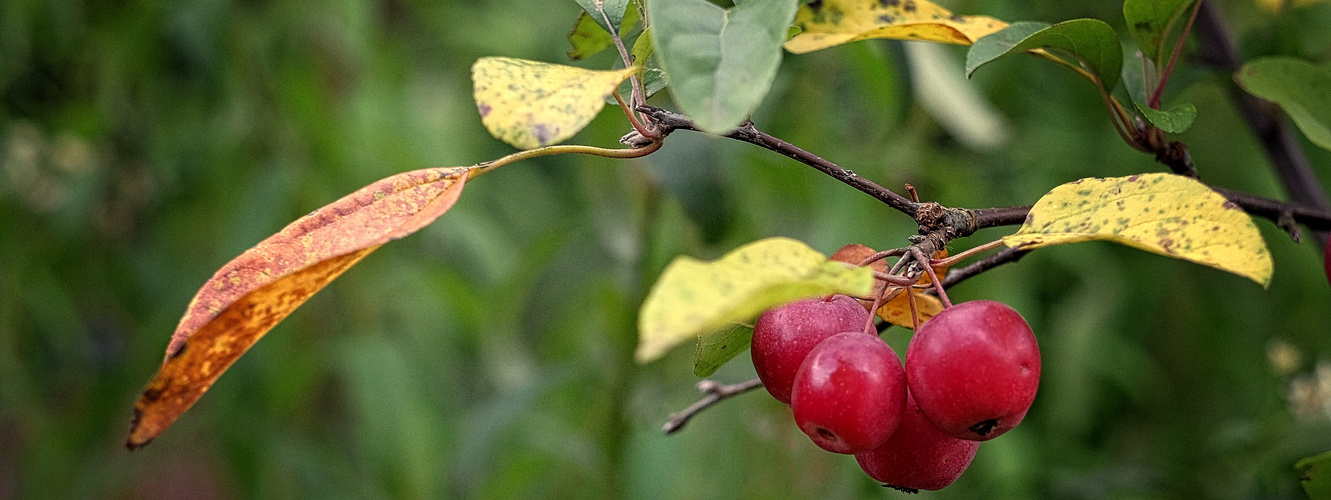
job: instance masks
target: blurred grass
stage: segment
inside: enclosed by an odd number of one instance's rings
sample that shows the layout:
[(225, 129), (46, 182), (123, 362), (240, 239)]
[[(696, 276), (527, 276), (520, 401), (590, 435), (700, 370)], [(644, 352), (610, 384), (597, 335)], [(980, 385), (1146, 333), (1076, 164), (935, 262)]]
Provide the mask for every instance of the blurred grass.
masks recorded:
[[(678, 436), (660, 436), (660, 423), (695, 399), (688, 348), (644, 368), (632, 365), (637, 304), (657, 273), (678, 253), (711, 259), (747, 241), (774, 235), (797, 237), (828, 253), (848, 242), (898, 247), (913, 230), (909, 221), (859, 193), (775, 154), (737, 143), (680, 132), (648, 159), (619, 162), (597, 158), (545, 158), (507, 167), (471, 185), (456, 208), (428, 229), (377, 252), (272, 331), (157, 443), (132, 455), (120, 447), (131, 407), (193, 292), (224, 262), (301, 215), (381, 177), (418, 167), (473, 164), (511, 151), (482, 129), (470, 98), (469, 64), (492, 54), (564, 63), (564, 36), (578, 13), (575, 2), (269, 1), (100, 2), (8, 0), (0, 12), (0, 498), (894, 498), (860, 473), (851, 458), (822, 453), (795, 429), (782, 405), (759, 395), (744, 396), (703, 414)], [(1331, 295), (1315, 253), (1262, 222), (1278, 267), (1270, 291), (1218, 271), (1103, 243), (1046, 249), (955, 288), (954, 299), (1001, 299), (1025, 314), (1041, 339), (1046, 364), (1042, 392), (1024, 425), (983, 447), (970, 471), (938, 498), (1300, 498), (1293, 461), (1331, 448), (1329, 416), (1298, 418), (1286, 398), (1291, 381), (1331, 358)], [(914, 100), (902, 50), (891, 43), (868, 42), (788, 59), (756, 121), (761, 127), (892, 188), (910, 181), (927, 198), (966, 208), (1030, 203), (1054, 185), (1078, 178), (1163, 170), (1118, 141), (1089, 85), (1050, 65), (1022, 57), (985, 67), (973, 80), (1010, 122), (1010, 142), (992, 151), (966, 150)], [(1282, 197), (1262, 152), (1224, 94), (1227, 77), (1193, 69), (1166, 98), (1197, 104), (1199, 123), (1183, 136), (1207, 182)], [(1283, 53), (1328, 60), (1324, 5), (1273, 16), (1242, 2), (1222, 2), (1249, 56)], [(1094, 15), (1123, 30), (1119, 3), (977, 0), (950, 4), (959, 12), (1049, 21)], [(609, 146), (627, 129), (621, 117), (607, 111), (574, 141)], [(1292, 372), (1274, 369), (1266, 352), (1274, 344), (1301, 354)], [(716, 374), (728, 382), (753, 376), (744, 354)], [(1320, 176), (1331, 180), (1331, 153), (1307, 146)], [(901, 352), (909, 333), (896, 328), (884, 336)], [(976, 242), (1002, 236), (1002, 229), (982, 231)]]

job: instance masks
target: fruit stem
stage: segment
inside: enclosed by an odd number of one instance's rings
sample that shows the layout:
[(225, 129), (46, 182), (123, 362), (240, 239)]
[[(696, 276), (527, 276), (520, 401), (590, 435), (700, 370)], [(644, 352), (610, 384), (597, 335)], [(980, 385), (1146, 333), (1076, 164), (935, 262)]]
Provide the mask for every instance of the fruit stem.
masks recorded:
[(912, 255), (916, 261), (920, 263), (930, 278), (945, 308), (950, 308), (952, 304), (945, 291), (941, 281), (930, 264), (930, 259), (926, 258), (923, 252), (913, 246), (911, 249)]
[(1003, 240), (997, 240), (981, 245), (980, 245), (946, 258), (942, 259), (934, 259), (929, 262), (929, 267), (950, 267), (960, 262), (977, 254), (990, 250), (998, 248), (1004, 245)]

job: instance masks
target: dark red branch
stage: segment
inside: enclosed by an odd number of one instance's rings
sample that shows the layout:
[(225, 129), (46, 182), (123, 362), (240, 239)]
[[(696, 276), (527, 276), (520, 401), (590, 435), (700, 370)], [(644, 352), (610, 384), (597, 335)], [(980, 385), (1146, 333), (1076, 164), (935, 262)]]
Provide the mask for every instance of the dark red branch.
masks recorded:
[[(1229, 86), (1229, 93), (1264, 148), (1291, 199), (1298, 205), (1324, 213), (1331, 212), (1331, 204), (1319, 180), (1313, 171), (1297, 137), (1286, 123), (1278, 107), (1248, 94), (1235, 84)], [(1202, 60), (1225, 72), (1234, 73), (1241, 68), (1241, 59), (1228, 28), (1213, 2), (1204, 2), (1200, 8), (1196, 25), (1196, 33), (1200, 43), (1199, 54)], [(1326, 226), (1311, 227), (1317, 236), (1315, 243), (1320, 249), (1326, 240), (1328, 233)]]

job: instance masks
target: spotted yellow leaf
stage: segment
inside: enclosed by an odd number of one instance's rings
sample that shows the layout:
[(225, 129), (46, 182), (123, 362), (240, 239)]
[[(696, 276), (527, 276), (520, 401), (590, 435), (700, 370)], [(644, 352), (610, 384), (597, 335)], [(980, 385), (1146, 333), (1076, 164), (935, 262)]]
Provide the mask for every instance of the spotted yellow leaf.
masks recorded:
[(1233, 273), (1251, 279), (1264, 287), (1269, 285), (1273, 271), (1272, 259), (1254, 220), (1239, 207), (1194, 179), (1171, 174), (1155, 173), (1116, 178), (1089, 178), (1062, 185), (1049, 192), (1034, 205), (1021, 229), (1003, 240), (1007, 246), (1025, 249), (1093, 240), (1112, 241), (1163, 255), (1187, 260)]
[(606, 71), (589, 70), (575, 67), (502, 57), (480, 58), (472, 67), (475, 100), (484, 125), (494, 137), (521, 149), (530, 149), (559, 143), (575, 134), (588, 124), (604, 106), (605, 100), (619, 84), (640, 68), (635, 67)]
[(784, 44), (785, 50), (798, 54), (819, 50), (842, 44), (873, 38), (926, 41), (970, 45), (980, 38), (1000, 30), (1007, 26), (1006, 22), (988, 16), (958, 16), (940, 6), (924, 0), (826, 0), (801, 6), (796, 14), (795, 25), (803, 30)]
[(841, 262), (828, 261), (826, 256), (793, 239), (785, 238), (769, 238), (745, 245), (712, 262), (703, 262), (687, 256), (677, 257), (663, 272), (644, 301), (639, 318), (639, 343), (635, 356), (641, 364), (655, 360), (677, 345), (736, 324), (750, 321), (766, 309), (794, 300), (836, 293), (865, 297), (872, 291), (874, 279), (871, 269), (853, 267)]

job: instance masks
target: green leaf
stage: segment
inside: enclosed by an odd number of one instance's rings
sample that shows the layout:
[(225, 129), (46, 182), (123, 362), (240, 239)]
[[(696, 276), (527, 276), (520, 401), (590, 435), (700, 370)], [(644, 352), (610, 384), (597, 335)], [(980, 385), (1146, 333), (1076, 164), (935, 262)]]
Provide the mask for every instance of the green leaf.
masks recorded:
[(735, 324), (714, 332), (701, 335), (698, 340), (694, 358), (694, 374), (699, 377), (707, 377), (712, 375), (723, 365), (745, 350), (749, 348), (754, 330), (752, 325)]
[(1306, 61), (1285, 57), (1260, 58), (1244, 65), (1235, 75), (1236, 81), (1248, 92), (1255, 96), (1278, 104), (1292, 119), (1309, 140), (1320, 147), (1331, 150), (1331, 75)]
[(819, 3), (801, 6), (796, 15), (795, 22), (803, 31), (785, 43), (784, 48), (793, 53), (800, 54), (866, 39), (875, 38), (934, 42), (969, 45), (979, 38), (1003, 29), (1007, 24), (1000, 20), (986, 16), (957, 16), (947, 9), (926, 0), (895, 1), (871, 0), (826, 0)]
[(1298, 461), (1295, 466), (1302, 474), (1300, 481), (1307, 495), (1314, 500), (1331, 500), (1331, 451), (1314, 456), (1307, 457)]
[[(576, 0), (593, 21), (608, 33), (613, 32), (621, 33), (626, 30), (621, 28), (626, 17), (626, 10), (631, 0)], [(602, 11), (611, 24), (607, 25), (603, 16)]]
[(1174, 106), (1167, 110), (1159, 110), (1153, 109), (1140, 103), (1134, 102), (1135, 106), (1149, 122), (1165, 132), (1177, 134), (1186, 131), (1195, 121), (1197, 110), (1191, 103), (1185, 103)]
[(1033, 34), (1051, 26), (1047, 23), (1032, 21), (1019, 21), (1011, 24), (1006, 28), (977, 40), (968, 50), (965, 69), (967, 78), (970, 78), (977, 68), (985, 64), (1014, 52), (1014, 48), (1021, 42)]
[(567, 66), (509, 58), (488, 57), (479, 59), (472, 67), (474, 95), (483, 124), (493, 136), (518, 148), (528, 149), (556, 144), (574, 135), (589, 123), (604, 106), (606, 97), (623, 81), (641, 68), (633, 67), (610, 71), (596, 71)]
[(1197, 0), (1125, 0), (1123, 8), (1124, 17), (1130, 32), (1142, 51), (1160, 66), (1173, 47), (1166, 38), (1176, 23)]
[(645, 67), (653, 54), (655, 50), (651, 36), (651, 28), (647, 27), (639, 36), (636, 40), (630, 52), (633, 64)]
[(609, 33), (592, 19), (586, 12), (582, 12), (575, 26), (567, 37), (572, 47), (567, 53), (570, 59), (577, 60), (592, 56), (608, 48), (613, 45), (613, 40)]
[[(613, 39), (608, 31), (602, 27), (603, 23), (598, 22), (599, 15), (595, 16), (584, 11), (580, 15), (574, 28), (568, 35), (569, 41), (573, 48), (567, 53), (570, 59), (577, 60), (592, 56), (614, 45)], [(629, 8), (620, 22), (620, 30), (621, 36), (627, 36), (638, 22), (639, 17), (637, 8)]]
[(1269, 285), (1273, 270), (1273, 262), (1260, 232), (1250, 216), (1237, 206), (1195, 179), (1172, 174), (1154, 173), (1115, 178), (1086, 178), (1057, 187), (1036, 202), (1019, 232), (1002, 239), (1007, 246), (1025, 249), (1095, 240), (1111, 241), (1159, 254), (1198, 263), (1246, 277), (1265, 287)]
[(671, 84), (673, 97), (682, 111), (693, 119), (701, 130), (718, 134), (730, 131), (744, 121), (766, 96), (781, 61), (781, 46), (796, 11), (796, 0), (743, 0), (731, 9), (724, 9), (704, 0), (653, 0), (648, 5), (657, 57)]
[(1140, 51), (1134, 51), (1128, 64), (1124, 65), (1122, 75), (1123, 83), (1134, 105), (1147, 121), (1163, 131), (1177, 134), (1185, 131), (1194, 123), (1196, 116), (1196, 109), (1191, 103), (1185, 103), (1174, 106), (1164, 111), (1151, 108), (1147, 105), (1148, 100), (1146, 83), (1143, 75), (1142, 58)]
[(790, 301), (836, 293), (867, 297), (872, 292), (874, 278), (870, 268), (855, 268), (841, 262), (830, 261), (822, 254), (795, 240), (787, 238), (769, 238), (745, 245), (712, 262), (702, 262), (687, 256), (677, 257), (663, 272), (644, 301), (639, 318), (639, 343), (635, 356), (639, 363), (646, 363), (659, 358), (676, 345), (722, 329), (732, 324), (748, 322), (767, 309)]
[[(1040, 49), (1060, 57), (1070, 56), (1097, 77), (1108, 92), (1118, 84), (1122, 63), (1122, 50), (1117, 36), (1111, 27), (1102, 21), (1094, 19), (1078, 19), (1060, 23), (1032, 32), (1033, 25), (1026, 23), (1015, 23), (1009, 28), (982, 39), (972, 46), (967, 58), (967, 73), (968, 77), (979, 67), (1000, 57)], [(1022, 33), (1030, 33), (1014, 43), (1014, 39)], [(992, 37), (998, 37), (990, 42), (985, 41)]]

